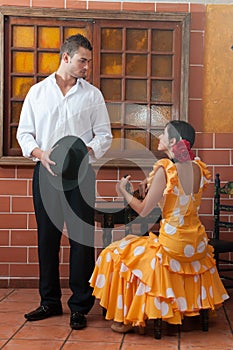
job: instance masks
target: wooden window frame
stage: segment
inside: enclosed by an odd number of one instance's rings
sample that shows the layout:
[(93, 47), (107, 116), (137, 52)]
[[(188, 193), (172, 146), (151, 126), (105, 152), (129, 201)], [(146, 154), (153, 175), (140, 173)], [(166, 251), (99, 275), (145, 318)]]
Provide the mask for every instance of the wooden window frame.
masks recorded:
[[(181, 62), (180, 85), (180, 120), (188, 120), (188, 88), (189, 66), (189, 43), (190, 13), (161, 13), (143, 12), (143, 13), (127, 11), (102, 11), (68, 10), (41, 8), (34, 9), (23, 7), (14, 7), (2, 6), (0, 12), (0, 48), (1, 52), (0, 65), (0, 78), (1, 82), (0, 95), (0, 165), (33, 165), (33, 162), (21, 156), (3, 156), (3, 139), (4, 97), (4, 55), (4, 22), (8, 16), (29, 17), (59, 19), (61, 18), (67, 20), (71, 19), (95, 21), (96, 20), (116, 20), (149, 21), (160, 21), (164, 22), (168, 21), (177, 22), (181, 25), (182, 36), (181, 45)], [(153, 160), (136, 158), (121, 160), (116, 159), (111, 161), (104, 157), (95, 163), (96, 166), (120, 166), (118, 167), (127, 166), (151, 166)], [(93, 52), (94, 56), (98, 57), (98, 53)]]

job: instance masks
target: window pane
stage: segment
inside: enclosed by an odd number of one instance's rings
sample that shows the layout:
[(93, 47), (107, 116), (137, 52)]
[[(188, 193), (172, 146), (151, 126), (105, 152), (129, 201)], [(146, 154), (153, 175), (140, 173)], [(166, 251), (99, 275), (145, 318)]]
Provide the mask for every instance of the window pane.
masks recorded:
[(12, 97), (15, 98), (25, 98), (25, 97), (31, 86), (35, 83), (34, 78), (15, 77), (13, 78), (12, 79)]
[(151, 100), (154, 101), (171, 102), (172, 96), (172, 82), (170, 81), (152, 81), (152, 91)]
[(11, 127), (10, 134), (11, 132), (11, 139), (10, 137), (11, 143), (11, 148), (18, 148), (19, 146), (19, 145), (16, 138), (17, 127)]
[[(159, 133), (153, 133), (153, 130), (150, 134), (150, 138), (151, 148), (152, 151), (157, 151), (158, 147), (159, 139), (158, 140), (158, 136), (157, 134)], [(161, 131), (160, 132), (161, 134)]]
[(122, 75), (122, 55), (120, 54), (102, 54), (101, 57), (101, 69), (100, 73), (102, 74), (109, 75)]
[(11, 122), (14, 123), (18, 123), (19, 121), (21, 111), (22, 107), (22, 102), (12, 102), (11, 105)]
[(145, 55), (136, 55), (128, 54), (126, 58), (126, 75), (142, 76), (146, 76), (147, 74), (147, 56)]
[(151, 74), (152, 76), (171, 77), (172, 75), (172, 56), (164, 55), (153, 55), (152, 58), (152, 70)]
[(171, 111), (171, 107), (169, 106), (160, 106), (152, 105), (151, 108), (151, 126), (155, 127), (156, 126), (163, 126), (169, 121), (172, 119)]
[(127, 80), (126, 83), (126, 100), (132, 100), (145, 101), (147, 98), (147, 81), (145, 80), (138, 80), (134, 79), (136, 80)]
[(121, 124), (121, 114), (122, 116), (121, 108), (121, 104), (107, 103), (107, 107), (111, 123), (117, 123)]
[(105, 98), (105, 99), (109, 100), (113, 100), (113, 101), (117, 100), (121, 100), (121, 79), (101, 79), (101, 90)]
[(59, 49), (60, 47), (60, 31), (59, 27), (39, 27), (38, 32), (38, 47), (41, 48), (55, 48)]
[(39, 53), (38, 60), (38, 72), (40, 73), (49, 74), (57, 70), (60, 61), (59, 54), (53, 53)]
[(142, 130), (125, 130), (125, 149), (128, 150), (143, 150), (146, 145), (146, 131)]
[(128, 50), (132, 50), (136, 51), (138, 50), (142, 50), (146, 51), (148, 47), (148, 39), (147, 30), (145, 29), (127, 29), (126, 34), (126, 49)]
[(17, 47), (33, 47), (34, 45), (34, 27), (32, 26), (13, 26), (12, 45), (12, 46)]
[(122, 48), (122, 30), (120, 29), (109, 29), (105, 28), (107, 29), (101, 29), (101, 49), (108, 50), (121, 50)]
[(34, 69), (34, 54), (31, 52), (13, 52), (13, 56), (12, 60), (13, 60), (12, 66), (12, 71), (15, 73), (33, 73)]
[(65, 39), (70, 36), (72, 35), (81, 34), (85, 36), (87, 36), (87, 33), (86, 28), (76, 28), (78, 27), (74, 28), (70, 27), (71, 28), (64, 28), (64, 39)]
[(128, 104), (126, 105), (126, 109), (125, 124), (126, 124), (134, 126), (139, 126), (146, 127), (147, 123), (147, 106), (143, 105), (133, 104)]
[(169, 30), (152, 30), (152, 51), (172, 51), (173, 49), (173, 31)]
[(120, 150), (122, 148), (121, 145), (122, 141), (121, 134), (121, 129), (112, 129), (113, 140), (111, 146), (111, 150)]

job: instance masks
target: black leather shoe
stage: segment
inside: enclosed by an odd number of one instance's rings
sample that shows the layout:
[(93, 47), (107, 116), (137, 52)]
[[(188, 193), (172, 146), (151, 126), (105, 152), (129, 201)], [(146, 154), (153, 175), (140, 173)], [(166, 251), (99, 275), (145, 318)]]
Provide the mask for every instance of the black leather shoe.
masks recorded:
[(62, 307), (57, 306), (43, 305), (42, 305), (35, 310), (23, 316), (29, 321), (35, 321), (45, 319), (52, 316), (62, 315)]
[(72, 329), (78, 330), (82, 329), (86, 327), (87, 323), (86, 317), (82, 314), (78, 312), (74, 312), (76, 313), (72, 313), (70, 319), (70, 325)]

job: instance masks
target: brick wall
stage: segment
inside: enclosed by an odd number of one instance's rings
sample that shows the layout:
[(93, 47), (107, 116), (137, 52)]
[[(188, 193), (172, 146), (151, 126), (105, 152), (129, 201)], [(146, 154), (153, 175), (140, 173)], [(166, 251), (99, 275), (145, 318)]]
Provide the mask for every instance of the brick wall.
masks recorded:
[[(95, 9), (108, 10), (121, 10), (169, 12), (191, 12), (190, 53), (189, 105), (189, 120), (198, 133), (195, 144), (195, 151), (208, 165), (213, 177), (216, 172), (220, 172), (222, 181), (230, 180), (232, 175), (233, 144), (232, 133), (207, 133), (203, 131), (202, 120), (204, 64), (205, 36), (205, 24), (206, 6), (199, 3), (188, 3), (184, 0), (177, 3), (163, 3), (162, 1), (134, 2), (121, 1), (103, 2), (96, 1), (52, 0), (48, 2), (44, 0), (0, 0), (1, 5), (40, 7), (70, 8), (91, 10)], [(32, 167), (8, 166), (0, 166), (0, 287), (32, 287), (38, 284), (38, 270), (36, 225), (33, 210), (31, 187)], [(126, 173), (131, 173), (136, 188), (138, 182), (144, 177), (140, 169), (105, 168), (100, 170), (97, 174), (97, 197), (101, 197), (107, 200), (115, 199), (117, 195), (115, 187), (117, 181)], [(202, 220), (210, 237), (213, 229), (213, 193), (214, 187), (212, 182), (207, 190), (203, 199), (200, 212)], [(63, 234), (61, 252), (61, 276), (63, 285), (67, 285), (69, 247), (67, 238)], [(101, 246), (102, 232), (98, 224), (96, 230), (96, 247)], [(122, 228), (115, 228), (114, 233), (114, 239), (119, 238), (123, 233)]]

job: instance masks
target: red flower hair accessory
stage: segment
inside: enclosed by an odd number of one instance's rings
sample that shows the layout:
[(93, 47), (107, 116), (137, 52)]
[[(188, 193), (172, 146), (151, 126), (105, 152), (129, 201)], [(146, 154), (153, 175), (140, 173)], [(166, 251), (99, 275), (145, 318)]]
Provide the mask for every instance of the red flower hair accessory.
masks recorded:
[(192, 160), (196, 157), (195, 156), (190, 147), (190, 142), (182, 139), (182, 140), (179, 141), (173, 146), (172, 151), (174, 154), (174, 159), (181, 163)]

